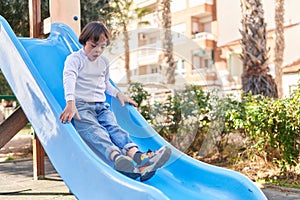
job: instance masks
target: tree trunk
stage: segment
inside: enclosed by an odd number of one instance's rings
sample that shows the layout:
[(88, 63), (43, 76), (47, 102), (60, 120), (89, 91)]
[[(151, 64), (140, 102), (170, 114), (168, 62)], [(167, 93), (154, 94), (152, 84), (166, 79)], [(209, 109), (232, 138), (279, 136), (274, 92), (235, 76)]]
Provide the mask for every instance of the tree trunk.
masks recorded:
[(275, 67), (275, 78), (277, 86), (279, 99), (280, 98), (281, 98), (283, 94), (282, 83), (282, 68), (284, 51), (285, 47), (284, 28), (284, 0), (276, 0), (275, 13), (275, 37), (276, 35), (275, 44), (275, 57), (274, 61)]
[(127, 29), (126, 24), (124, 24), (123, 27), (124, 42), (125, 58), (125, 67), (127, 83), (131, 82), (130, 71), (130, 56), (129, 41), (129, 37)]
[(264, 21), (264, 13), (262, 5), (260, 0), (241, 0), (242, 16), (242, 30), (240, 30), (242, 37), (241, 45), (242, 49), (241, 59), (243, 63), (243, 70), (242, 81), (243, 89), (245, 93), (259, 94), (270, 97), (276, 98), (278, 97), (277, 88), (276, 84), (272, 77), (268, 74), (269, 70), (268, 63), (268, 51), (266, 43), (267, 42), (266, 35), (266, 24)]
[(162, 5), (163, 9), (162, 13), (163, 21), (162, 19), (163, 28), (163, 44), (164, 56), (166, 59), (167, 66), (166, 73), (166, 78), (167, 84), (175, 84), (175, 64), (173, 56), (173, 45), (171, 27), (171, 12), (170, 7), (171, 1), (169, 0), (162, 0)]

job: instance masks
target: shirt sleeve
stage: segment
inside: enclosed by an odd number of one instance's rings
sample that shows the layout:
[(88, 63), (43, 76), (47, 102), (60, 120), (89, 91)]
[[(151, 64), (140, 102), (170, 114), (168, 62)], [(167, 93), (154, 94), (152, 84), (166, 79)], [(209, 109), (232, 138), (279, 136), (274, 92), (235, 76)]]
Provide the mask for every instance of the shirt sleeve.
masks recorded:
[(71, 100), (75, 100), (75, 87), (76, 81), (78, 74), (79, 65), (80, 65), (79, 59), (74, 56), (71, 55), (67, 57), (67, 58), (64, 65), (63, 76), (64, 91), (65, 95), (65, 100), (67, 101)]

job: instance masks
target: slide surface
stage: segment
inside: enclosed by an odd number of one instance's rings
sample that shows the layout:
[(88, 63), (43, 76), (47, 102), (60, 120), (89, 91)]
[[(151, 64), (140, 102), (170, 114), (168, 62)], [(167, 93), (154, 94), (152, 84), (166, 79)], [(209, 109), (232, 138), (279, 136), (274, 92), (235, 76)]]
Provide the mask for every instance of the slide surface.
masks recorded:
[[(62, 124), (59, 120), (59, 116), (65, 105), (63, 94), (62, 73), (64, 61), (67, 55), (81, 47), (77, 41), (77, 37), (70, 28), (62, 24), (53, 24), (51, 28), (51, 35), (46, 39), (20, 38), (16, 36), (4, 18), (0, 16), (0, 67), (11, 87), (28, 119), (31, 123), (43, 146), (55, 168), (69, 188), (78, 199), (150, 199), (155, 199), (159, 200), (168, 199), (174, 200), (179, 199), (231, 200), (244, 199), (250, 200), (254, 199), (261, 200), (266, 198), (262, 192), (251, 180), (239, 173), (200, 162), (189, 157), (172, 147), (173, 152), (170, 160), (163, 168), (159, 170), (153, 178), (143, 183), (128, 178), (117, 172), (111, 167), (110, 163), (104, 162), (99, 153), (87, 146), (77, 133), (72, 124)], [(163, 145), (170, 145), (161, 138), (132, 106), (121, 107), (117, 100), (107, 95), (107, 99), (116, 115), (119, 124), (130, 133), (134, 141), (140, 146), (143, 151), (150, 149), (157, 149)]]

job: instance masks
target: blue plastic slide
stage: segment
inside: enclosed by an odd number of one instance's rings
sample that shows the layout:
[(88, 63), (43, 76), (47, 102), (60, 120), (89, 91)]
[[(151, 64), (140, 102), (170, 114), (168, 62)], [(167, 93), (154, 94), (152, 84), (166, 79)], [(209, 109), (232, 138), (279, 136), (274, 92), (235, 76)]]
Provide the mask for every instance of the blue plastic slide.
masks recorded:
[[(170, 160), (162, 169), (158, 170), (153, 178), (143, 183), (137, 180), (133, 180), (117, 172), (80, 138), (72, 124), (62, 124), (58, 118), (65, 105), (63, 93), (62, 72), (65, 58), (68, 54), (81, 48), (78, 42), (78, 38), (70, 28), (62, 24), (52, 24), (50, 36), (46, 39), (21, 38), (16, 36), (4, 18), (0, 16), (0, 67), (10, 85), (22, 108), (33, 127), (53, 165), (71, 191), (79, 200), (108, 199), (128, 199), (133, 200), (138, 199), (161, 200), (165, 199), (178, 200), (186, 199), (221, 200), (262, 200), (266, 198), (260, 189), (248, 178), (237, 172), (209, 165), (191, 158), (172, 147), (173, 152)], [(107, 99), (116, 115), (121, 126), (129, 132), (136, 143), (145, 151), (149, 148), (156, 149), (168, 143), (161, 138), (132, 106), (121, 107), (117, 100), (108, 96)]]

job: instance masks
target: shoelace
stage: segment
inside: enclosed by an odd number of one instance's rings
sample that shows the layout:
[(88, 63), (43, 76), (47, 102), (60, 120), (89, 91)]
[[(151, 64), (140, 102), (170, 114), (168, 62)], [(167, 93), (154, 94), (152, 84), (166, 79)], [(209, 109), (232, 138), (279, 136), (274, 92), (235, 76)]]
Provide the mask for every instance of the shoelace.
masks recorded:
[(152, 158), (154, 156), (154, 152), (150, 149), (148, 149), (148, 152), (147, 150), (146, 155), (150, 158)]

